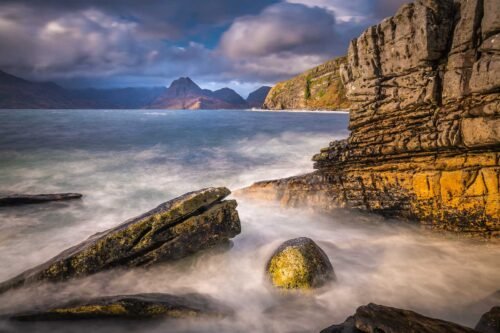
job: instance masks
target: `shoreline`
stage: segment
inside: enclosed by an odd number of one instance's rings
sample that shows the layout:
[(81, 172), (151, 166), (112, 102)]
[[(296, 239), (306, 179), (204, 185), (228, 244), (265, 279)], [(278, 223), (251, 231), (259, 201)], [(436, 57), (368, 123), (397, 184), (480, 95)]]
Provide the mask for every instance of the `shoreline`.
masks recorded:
[(270, 112), (279, 113), (283, 112), (294, 113), (323, 113), (342, 114), (349, 114), (350, 110), (305, 110), (295, 109), (291, 110), (291, 109), (278, 110), (258, 109), (246, 109), (243, 111), (262, 112)]

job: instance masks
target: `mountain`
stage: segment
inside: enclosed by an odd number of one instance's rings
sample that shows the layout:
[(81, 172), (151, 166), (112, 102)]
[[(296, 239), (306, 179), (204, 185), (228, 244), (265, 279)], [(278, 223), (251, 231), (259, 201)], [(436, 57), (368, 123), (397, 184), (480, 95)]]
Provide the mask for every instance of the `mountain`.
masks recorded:
[(216, 98), (220, 99), (230, 104), (235, 106), (237, 108), (247, 108), (249, 107), (245, 99), (244, 99), (237, 93), (233, 90), (229, 88), (223, 88), (213, 92), (212, 96)]
[(63, 88), (54, 83), (48, 82), (34, 82), (22, 79), (2, 71), (0, 71), (0, 109), (42, 109), (46, 108), (69, 109), (85, 108), (100, 109), (133, 109), (142, 108), (148, 105), (167, 90), (163, 87), (143, 88), (96, 89), (71, 90)]
[(201, 109), (241, 109), (248, 108), (248, 105), (244, 99), (232, 89), (224, 88), (216, 91), (212, 91), (207, 89), (202, 89), (188, 77), (182, 77), (172, 82), (169, 88), (161, 95), (149, 105), (149, 108), (160, 109), (188, 109), (192, 110)]
[(53, 83), (47, 82), (33, 82), (22, 79), (4, 72), (0, 70), (0, 108), (72, 108), (77, 104), (77, 100), (73, 97), (64, 89)]
[(268, 86), (262, 86), (253, 92), (249, 94), (246, 100), (246, 101), (250, 107), (255, 108), (262, 108), (262, 107), (267, 96), (269, 92), (272, 88)]
[(281, 82), (275, 85), (268, 94), (264, 103), (264, 108), (274, 110), (291, 109), (330, 110), (336, 110), (349, 108), (350, 104), (346, 96), (346, 91), (340, 77), (340, 67), (346, 64), (348, 58), (344, 57), (340, 57), (331, 60), (319, 66), (305, 72), (289, 80)]

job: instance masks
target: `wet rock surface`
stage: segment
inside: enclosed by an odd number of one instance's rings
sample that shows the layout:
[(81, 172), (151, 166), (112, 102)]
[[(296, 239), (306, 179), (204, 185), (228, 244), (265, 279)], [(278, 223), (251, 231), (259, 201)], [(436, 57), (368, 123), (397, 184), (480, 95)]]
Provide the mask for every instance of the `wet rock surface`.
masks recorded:
[(148, 267), (157, 263), (180, 259), (201, 250), (227, 241), (241, 232), (240, 222), (236, 209), (237, 203), (233, 200), (222, 200), (231, 193), (227, 188), (209, 188), (189, 193), (167, 202), (148, 212), (125, 222), (116, 227), (94, 235), (80, 244), (66, 250), (50, 260), (15, 277), (0, 284), (0, 292), (4, 292), (10, 289), (40, 282), (56, 282), (63, 281), (73, 278), (83, 277), (114, 268)]
[(312, 240), (308, 238), (302, 237), (284, 242), (274, 253), (266, 265), (266, 270), (268, 277), (273, 285), (278, 288), (287, 289), (309, 289), (321, 287), (328, 282), (335, 280), (335, 276), (332, 264), (323, 250)]
[(476, 332), (475, 330), (453, 323), (424, 316), (412, 311), (400, 309), (373, 304), (369, 304), (364, 306), (359, 307), (354, 315), (350, 317), (343, 323), (329, 327), (321, 331), (321, 333), (421, 333), (471, 333)]
[(419, 0), (402, 7), (394, 16), (367, 30), (350, 44), (346, 63), (340, 70), (351, 105), (349, 129), (351, 133), (348, 139), (333, 142), (314, 157), (316, 172), (300, 177), (257, 183), (246, 191), (252, 197), (274, 198), (289, 206), (306, 205), (328, 211), (340, 207), (362, 209), (388, 216), (418, 221), (433, 228), (492, 236), (500, 235), (500, 198), (499, 185), (500, 163), (500, 72), (497, 67), (500, 62), (498, 6), (494, 0), (455, 1), (449, 0)]
[(38, 204), (57, 201), (66, 201), (70, 200), (81, 199), (84, 195), (77, 193), (59, 193), (55, 194), (38, 194), (34, 195), (20, 194), (14, 194), (10, 195), (0, 196), (0, 207), (5, 206), (14, 206), (32, 204)]
[(29, 311), (14, 314), (2, 315), (2, 317), (12, 320), (21, 321), (77, 320), (84, 319), (144, 319), (167, 318), (189, 318), (203, 316), (223, 316), (231, 314), (231, 310), (218, 302), (208, 297), (197, 294), (174, 295), (155, 293), (146, 294), (111, 296), (86, 299), (73, 300), (62, 304), (49, 305)]
[(496, 306), (482, 316), (479, 321), (475, 328), (476, 331), (483, 333), (496, 333), (500, 332), (500, 306)]

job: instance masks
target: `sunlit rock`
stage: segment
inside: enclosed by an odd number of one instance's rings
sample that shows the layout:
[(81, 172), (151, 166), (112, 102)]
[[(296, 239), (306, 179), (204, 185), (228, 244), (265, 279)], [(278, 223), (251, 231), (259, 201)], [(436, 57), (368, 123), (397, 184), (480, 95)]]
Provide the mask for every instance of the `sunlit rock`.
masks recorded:
[(500, 77), (498, 67), (500, 62), (498, 6), (494, 0), (488, 1), (419, 0), (401, 7), (395, 15), (368, 29), (350, 43), (346, 63), (341, 66), (341, 75), (350, 104), (350, 134), (347, 140), (333, 141), (314, 157), (316, 172), (286, 179), (257, 183), (243, 192), (251, 197), (276, 199), (286, 206), (309, 206), (325, 212), (341, 207), (366, 210), (386, 216), (414, 220), (434, 229), (463, 232), (490, 237), (500, 236), (500, 193), (499, 189), (500, 157), (499, 107), (500, 103)]
[(286, 289), (310, 289), (320, 287), (326, 283), (335, 279), (334, 271), (329, 259), (323, 250), (311, 239), (302, 237), (286, 241), (275, 252), (268, 262), (266, 270), (269, 277), (272, 283), (275, 287)]
[(297, 76), (287, 81), (280, 82), (273, 87), (267, 95), (263, 107), (270, 110), (293, 109), (332, 110), (347, 109), (350, 105), (346, 95), (346, 90), (340, 76), (340, 66), (346, 63), (346, 57), (341, 57), (330, 60), (323, 64)]
[(231, 310), (218, 302), (208, 297), (196, 294), (189, 294), (176, 296), (174, 295), (153, 293), (155, 294), (146, 294), (111, 296), (88, 299), (80, 299), (56, 305), (42, 306), (32, 310), (4, 316), (10, 319), (21, 321), (54, 320), (99, 319), (142, 319), (165, 318), (188, 318), (203, 316), (215, 316), (220, 317), (230, 314)]
[(116, 227), (94, 235), (85, 241), (61, 253), (47, 262), (29, 270), (12, 279), (0, 284), (0, 293), (12, 288), (43, 281), (57, 282), (90, 275), (113, 268), (147, 267), (160, 262), (171, 261), (185, 257), (198, 251), (226, 241), (240, 233), (241, 229), (239, 218), (236, 209), (237, 203), (233, 200), (222, 201), (231, 192), (226, 188), (209, 188), (189, 193), (167, 202), (148, 212), (125, 222)]

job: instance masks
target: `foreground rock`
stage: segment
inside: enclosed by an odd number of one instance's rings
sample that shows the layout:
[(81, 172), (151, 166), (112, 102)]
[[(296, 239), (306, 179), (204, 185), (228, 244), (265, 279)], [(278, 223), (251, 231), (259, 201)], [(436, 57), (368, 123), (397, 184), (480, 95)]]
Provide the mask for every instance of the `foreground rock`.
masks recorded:
[(97, 234), (83, 242), (63, 252), (42, 265), (31, 269), (10, 280), (0, 284), (0, 292), (13, 288), (42, 281), (58, 282), (73, 278), (82, 277), (113, 268), (148, 266), (161, 262), (176, 260), (219, 243), (225, 242), (241, 232), (240, 222), (236, 209), (237, 203), (233, 200), (222, 201), (231, 192), (225, 188), (210, 188), (189, 193), (165, 203), (144, 214), (129, 220), (114, 228)]
[(475, 328), (478, 332), (485, 333), (496, 333), (500, 332), (500, 306), (495, 306), (488, 312), (483, 315), (478, 323)]
[(78, 193), (60, 193), (56, 194), (49, 194), (27, 195), (18, 194), (5, 196), (0, 196), (0, 206), (11, 206), (31, 204), (36, 204), (57, 201), (65, 201), (70, 200), (81, 199), (83, 195)]
[(346, 63), (346, 57), (341, 57), (329, 61), (289, 80), (281, 82), (275, 85), (267, 95), (263, 106), (265, 109), (278, 110), (286, 109), (299, 110), (307, 109), (312, 110), (336, 110), (349, 108), (350, 104), (346, 96), (346, 90), (340, 75), (340, 66)]
[(275, 287), (286, 289), (310, 289), (320, 287), (326, 283), (335, 279), (334, 270), (327, 256), (321, 248), (311, 239), (302, 237), (286, 241), (275, 252), (268, 262), (266, 269), (268, 276)]
[(44, 308), (40, 308), (30, 311), (4, 316), (12, 320), (25, 321), (52, 320), (104, 319), (142, 319), (165, 318), (181, 318), (203, 316), (224, 316), (232, 313), (228, 308), (207, 297), (196, 294), (191, 294), (176, 296), (168, 294), (144, 294), (102, 297), (90, 299), (75, 300), (64, 304), (48, 306)]
[(304, 176), (256, 184), (246, 191), (248, 195), (259, 198), (274, 198), (289, 206), (306, 205), (328, 211), (340, 207), (362, 209), (388, 216), (402, 217), (417, 221), (434, 228), (492, 236), (500, 234), (500, 195), (499, 190), (500, 156), (500, 28), (498, 0), (418, 0), (401, 8), (396, 15), (367, 30), (350, 44), (347, 60), (341, 71), (351, 105), (349, 128), (351, 132), (347, 140), (333, 142), (314, 157), (316, 172)]
[(321, 333), (374, 333), (378, 332), (389, 333), (469, 333), (477, 332), (472, 329), (453, 323), (437, 319), (426, 317), (412, 311), (394, 308), (373, 304), (359, 307), (354, 315), (350, 317), (343, 323), (338, 325), (334, 325), (321, 331)]

